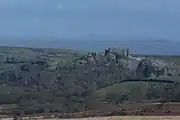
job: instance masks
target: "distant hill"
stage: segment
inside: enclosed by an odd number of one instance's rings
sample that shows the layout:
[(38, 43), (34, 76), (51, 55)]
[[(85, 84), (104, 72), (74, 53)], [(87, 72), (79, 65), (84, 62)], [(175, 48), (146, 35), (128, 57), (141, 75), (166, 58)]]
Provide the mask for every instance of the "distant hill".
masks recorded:
[(92, 36), (88, 38), (75, 39), (71, 38), (55, 38), (49, 39), (51, 38), (37, 39), (28, 39), (8, 40), (1, 40), (0, 43), (1, 46), (21, 46), (46, 48), (66, 48), (82, 50), (87, 51), (101, 51), (108, 47), (118, 46), (125, 47), (129, 47), (130, 49), (130, 51), (132, 51), (138, 54), (145, 54), (150, 55), (154, 54), (159, 55), (180, 55), (180, 51), (179, 44), (180, 46), (180, 41), (172, 41), (164, 40), (148, 39), (144, 40), (130, 39), (126, 39), (124, 40), (115, 38), (107, 37), (107, 39), (104, 35), (104, 37), (96, 36)]

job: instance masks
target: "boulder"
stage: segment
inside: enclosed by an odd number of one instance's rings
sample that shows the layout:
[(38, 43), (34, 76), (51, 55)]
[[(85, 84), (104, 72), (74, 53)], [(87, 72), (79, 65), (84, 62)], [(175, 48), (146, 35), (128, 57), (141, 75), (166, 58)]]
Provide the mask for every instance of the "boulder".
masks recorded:
[(142, 59), (138, 65), (136, 71), (136, 76), (141, 78), (145, 77), (149, 77), (156, 76), (156, 77), (165, 75), (166, 73), (166, 64), (162, 61), (156, 60)]

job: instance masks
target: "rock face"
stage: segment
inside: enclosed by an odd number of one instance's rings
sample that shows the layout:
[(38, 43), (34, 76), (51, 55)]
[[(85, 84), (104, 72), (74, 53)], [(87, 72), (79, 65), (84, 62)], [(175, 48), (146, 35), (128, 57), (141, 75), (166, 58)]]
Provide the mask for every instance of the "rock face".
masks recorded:
[(84, 56), (81, 60), (85, 61), (82, 63), (86, 64), (90, 64), (94, 66), (101, 65), (99, 66), (103, 66), (105, 65), (111, 67), (109, 66), (117, 67), (115, 68), (121, 67), (121, 69), (123, 69), (129, 74), (127, 75), (134, 73), (132, 76), (133, 77), (144, 78), (144, 77), (146, 78), (154, 76), (159, 77), (157, 76), (162, 76), (166, 75), (167, 71), (167, 66), (165, 62), (163, 61), (157, 60), (153, 60), (147, 59), (143, 57), (134, 57), (130, 55), (129, 56), (128, 50), (124, 49), (116, 48), (108, 48), (102, 54), (98, 53), (90, 53), (86, 56)]
[(91, 64), (91, 63), (95, 64), (99, 64), (103, 65), (104, 64), (113, 63), (118, 65), (119, 64), (129, 64), (128, 58), (129, 50), (117, 48), (110, 48), (106, 49), (103, 53), (93, 53), (89, 52), (88, 55), (85, 56), (80, 58), (78, 61), (82, 61), (82, 60), (87, 61), (83, 63), (87, 63)]
[(111, 48), (111, 52), (114, 53), (115, 53), (122, 56), (129, 56), (129, 48), (124, 49), (126, 48), (115, 47), (113, 48)]
[(152, 60), (145, 59), (141, 60), (137, 67), (136, 72), (136, 76), (139, 77), (150, 77), (154, 76), (158, 77), (166, 74), (166, 64), (162, 61), (156, 60)]

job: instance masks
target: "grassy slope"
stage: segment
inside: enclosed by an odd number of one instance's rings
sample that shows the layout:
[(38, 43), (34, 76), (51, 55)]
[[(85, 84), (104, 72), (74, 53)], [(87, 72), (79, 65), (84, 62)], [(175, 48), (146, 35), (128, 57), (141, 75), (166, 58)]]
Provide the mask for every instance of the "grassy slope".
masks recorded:
[[(143, 92), (138, 94), (145, 94), (148, 90), (148, 88), (153, 87), (155, 89), (161, 89), (161, 90), (165, 88), (166, 86), (166, 84), (160, 83), (140, 82), (128, 82), (126, 83), (120, 83), (116, 84), (100, 89), (96, 91), (95, 91), (94, 95), (97, 97), (105, 97), (107, 94), (112, 93), (122, 94), (124, 93), (135, 92), (134, 90), (142, 91)], [(156, 79), (163, 80), (171, 80), (175, 81), (180, 82), (180, 77), (170, 77), (166, 76), (168, 77), (161, 77)]]
[(85, 52), (81, 51), (75, 51), (68, 49), (57, 49), (39, 48), (32, 48), (14, 47), (0, 46), (0, 73), (6, 71), (8, 71), (12, 69), (17, 68), (15, 67), (19, 65), (17, 64), (7, 63), (3, 62), (7, 60), (7, 58), (11, 58), (13, 57), (18, 60), (23, 61), (26, 63), (30, 62), (31, 60), (35, 60), (39, 57), (44, 58), (47, 60), (50, 70), (52, 68), (54, 68), (54, 66), (60, 65), (73, 60), (86, 54)]
[(42, 56), (40, 57), (45, 57), (48, 61), (49, 66), (54, 66), (62, 64), (66, 62), (71, 61), (77, 57), (79, 57), (85, 54), (85, 52), (79, 51), (75, 51), (68, 49), (55, 49), (37, 48), (29, 48), (15, 47), (11, 47), (1, 46), (0, 49), (0, 72), (3, 71), (9, 70), (14, 68), (18, 65), (17, 64), (13, 64), (5, 63), (3, 62), (8, 58), (15, 57), (16, 59), (21, 60), (27, 62), (31, 60), (37, 59), (35, 58)]

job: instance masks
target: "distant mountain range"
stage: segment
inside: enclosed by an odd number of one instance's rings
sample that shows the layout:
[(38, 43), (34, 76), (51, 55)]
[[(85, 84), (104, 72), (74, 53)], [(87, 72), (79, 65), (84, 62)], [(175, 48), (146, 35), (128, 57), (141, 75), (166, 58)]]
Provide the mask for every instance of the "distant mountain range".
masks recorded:
[(126, 48), (127, 47), (131, 49), (129, 50), (138, 54), (145, 54), (167, 55), (180, 55), (180, 41), (173, 41), (158, 39), (144, 39), (146, 40), (138, 39), (120, 39), (103, 36), (87, 36), (89, 37), (78, 39), (77, 37), (76, 39), (70, 38), (51, 38), (49, 37), (41, 39), (40, 38), (32, 39), (26, 39), (8, 40), (2, 39), (4, 40), (0, 40), (0, 45), (3, 46), (16, 46), (31, 47), (50, 48), (67, 48), (80, 50), (89, 51), (101, 51), (108, 47), (113, 47), (117, 46), (119, 47)]

